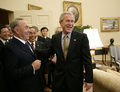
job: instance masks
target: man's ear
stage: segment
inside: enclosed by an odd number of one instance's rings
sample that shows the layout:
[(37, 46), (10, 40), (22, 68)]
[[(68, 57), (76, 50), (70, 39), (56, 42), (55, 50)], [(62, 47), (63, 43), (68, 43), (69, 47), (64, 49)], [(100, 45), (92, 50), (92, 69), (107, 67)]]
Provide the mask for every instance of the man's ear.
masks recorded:
[(60, 24), (61, 24), (60, 20), (59, 23)]
[(61, 21), (59, 21), (60, 26), (61, 25)]
[(19, 34), (18, 33), (18, 27), (15, 27), (14, 29), (15, 33)]

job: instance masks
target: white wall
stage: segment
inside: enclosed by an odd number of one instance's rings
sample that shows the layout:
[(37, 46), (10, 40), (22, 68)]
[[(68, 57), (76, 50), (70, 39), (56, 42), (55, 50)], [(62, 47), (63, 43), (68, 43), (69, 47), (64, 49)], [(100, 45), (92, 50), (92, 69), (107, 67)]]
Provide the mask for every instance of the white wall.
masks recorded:
[(98, 28), (99, 30), (100, 35), (103, 43), (104, 45), (108, 45), (109, 43), (110, 38), (114, 38), (115, 40), (115, 44), (120, 44), (120, 36), (119, 38), (120, 32), (100, 32), (100, 18), (103, 17), (120, 17), (120, 13), (119, 11), (120, 7), (119, 3), (120, 5), (120, 0), (0, 0), (0, 8), (4, 8), (5, 9), (14, 11), (15, 10), (27, 10), (27, 7), (28, 3), (31, 4), (42, 7), (44, 9), (42, 10), (47, 10), (52, 12), (53, 16), (52, 27), (53, 27), (51, 31), (54, 31), (51, 33), (55, 33), (53, 32), (55, 31), (57, 26), (59, 26), (59, 17), (61, 13), (62, 11), (63, 13), (63, 1), (68, 1), (81, 2), (82, 4), (82, 24), (85, 25), (90, 25), (94, 28)]
[(27, 10), (27, 8), (28, 0), (0, 0), (0, 8), (2, 8), (8, 10), (14, 11), (15, 10)]

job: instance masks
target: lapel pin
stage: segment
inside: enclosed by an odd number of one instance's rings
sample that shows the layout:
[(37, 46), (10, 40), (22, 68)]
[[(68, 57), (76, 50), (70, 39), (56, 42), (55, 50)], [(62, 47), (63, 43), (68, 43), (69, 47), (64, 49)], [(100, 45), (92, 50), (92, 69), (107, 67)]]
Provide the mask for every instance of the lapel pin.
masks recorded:
[(76, 41), (76, 39), (73, 40)]

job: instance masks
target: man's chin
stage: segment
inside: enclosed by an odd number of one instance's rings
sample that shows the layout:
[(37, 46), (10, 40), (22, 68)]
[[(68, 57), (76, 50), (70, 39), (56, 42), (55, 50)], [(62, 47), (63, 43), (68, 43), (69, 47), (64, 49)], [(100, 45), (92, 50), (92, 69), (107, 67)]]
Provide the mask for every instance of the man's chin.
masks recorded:
[(32, 42), (36, 41), (34, 40), (36, 39), (32, 40)]
[(68, 33), (72, 32), (72, 30), (67, 30)]

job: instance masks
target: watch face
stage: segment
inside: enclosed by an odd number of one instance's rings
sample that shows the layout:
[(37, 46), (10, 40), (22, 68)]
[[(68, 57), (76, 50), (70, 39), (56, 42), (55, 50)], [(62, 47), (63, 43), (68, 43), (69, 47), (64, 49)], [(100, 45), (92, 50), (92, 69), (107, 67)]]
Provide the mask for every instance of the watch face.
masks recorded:
[(72, 5), (68, 7), (67, 11), (72, 12), (75, 18), (75, 23), (78, 21), (79, 15), (78, 9), (76, 8), (77, 7)]

